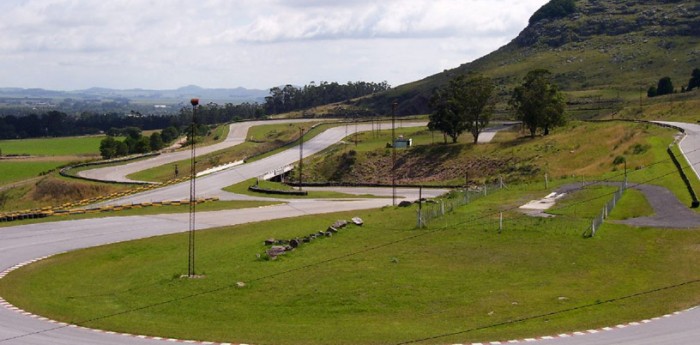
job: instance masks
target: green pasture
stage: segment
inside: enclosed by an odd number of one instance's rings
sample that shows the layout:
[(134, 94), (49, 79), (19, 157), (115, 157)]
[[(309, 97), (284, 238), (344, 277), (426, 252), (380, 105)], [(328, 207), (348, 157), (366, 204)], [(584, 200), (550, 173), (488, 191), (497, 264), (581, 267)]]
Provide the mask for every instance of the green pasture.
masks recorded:
[[(698, 244), (700, 232), (628, 227), (606, 223), (595, 238), (585, 240), (581, 235), (589, 221), (586, 217), (602, 207), (608, 198), (603, 196), (577, 204), (577, 213), (565, 213), (549, 219), (531, 218), (519, 213), (516, 207), (544, 192), (538, 183), (496, 191), (431, 223), (427, 229), (416, 229), (416, 208), (391, 208), (295, 218), (291, 227), (289, 220), (277, 220), (198, 232), (197, 280), (180, 278), (186, 271), (187, 234), (177, 234), (87, 249), (59, 255), (19, 269), (0, 281), (0, 294), (11, 303), (29, 311), (55, 319), (87, 327), (181, 339), (260, 344), (395, 344), (407, 342), (437, 344), (500, 341), (597, 328), (657, 316), (696, 305), (700, 292), (696, 283), (680, 284), (697, 281)], [(347, 219), (358, 215), (366, 221), (364, 227), (350, 226), (330, 238), (318, 239), (272, 262), (256, 256), (266, 250), (262, 242), (268, 238), (292, 238), (323, 230), (337, 219)], [(503, 229), (499, 231), (499, 214), (504, 213)]]
[(80, 137), (40, 138), (36, 139), (0, 140), (0, 149), (3, 155), (9, 155), (13, 154), (22, 155), (24, 154), (38, 156), (99, 156), (99, 150), (100, 142), (106, 136), (82, 136)]
[(0, 160), (0, 186), (11, 183), (38, 176), (42, 173), (55, 169), (68, 163), (67, 161), (42, 161), (20, 160)]

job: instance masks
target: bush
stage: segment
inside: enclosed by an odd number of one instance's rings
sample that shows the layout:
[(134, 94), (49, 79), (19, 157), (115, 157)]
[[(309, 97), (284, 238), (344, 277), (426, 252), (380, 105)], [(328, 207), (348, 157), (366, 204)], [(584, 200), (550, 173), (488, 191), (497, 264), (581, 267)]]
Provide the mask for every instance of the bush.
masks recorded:
[(613, 161), (613, 165), (617, 166), (618, 165), (625, 163), (626, 160), (624, 156), (617, 156)]

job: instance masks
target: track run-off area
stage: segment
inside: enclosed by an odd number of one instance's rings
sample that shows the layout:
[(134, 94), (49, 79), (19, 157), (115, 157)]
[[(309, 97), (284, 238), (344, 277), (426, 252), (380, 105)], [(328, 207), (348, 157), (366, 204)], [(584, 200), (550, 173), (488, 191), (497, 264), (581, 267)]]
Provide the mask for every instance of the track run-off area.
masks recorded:
[[(0, 272), (6, 272), (32, 261), (67, 251), (148, 237), (188, 231), (188, 214), (171, 214), (169, 215), (121, 217), (55, 222), (0, 228)], [(114, 345), (121, 344), (162, 344), (170, 342), (190, 342), (185, 340), (165, 339), (95, 330), (55, 322), (21, 311), (0, 299), (0, 344)], [(652, 320), (648, 320), (596, 330), (590, 330), (530, 339), (513, 340), (509, 343), (578, 344), (691, 344), (700, 339), (700, 309), (696, 308)], [(365, 199), (359, 198), (340, 200), (285, 200), (287, 204), (250, 209), (197, 213), (197, 230), (260, 221), (309, 215), (378, 208), (391, 205), (392, 200), (384, 198)], [(197, 197), (218, 197), (223, 200), (246, 200), (252, 198), (222, 191), (223, 187), (244, 181), (298, 161), (300, 148), (294, 147), (269, 157), (202, 177), (197, 179)], [(371, 131), (369, 123), (356, 126), (341, 126), (328, 129), (304, 144), (303, 156), (308, 157), (341, 140), (354, 131)], [(189, 195), (189, 184), (186, 182), (111, 201), (115, 204), (133, 203), (166, 200), (180, 200)], [(126, 169), (108, 168), (113, 174), (108, 175), (95, 169), (85, 172), (91, 178), (102, 176), (110, 180), (115, 180), (137, 171), (183, 159), (174, 155), (146, 160)], [(256, 123), (247, 123), (242, 125), (233, 124), (227, 139), (214, 149), (197, 148), (198, 153), (203, 154), (235, 145), (245, 140), (247, 130)], [(700, 126), (680, 123), (671, 123), (686, 130), (687, 137), (681, 142), (682, 151), (700, 153)], [(418, 190), (399, 188), (396, 194), (411, 201), (418, 198)], [(444, 190), (426, 190), (423, 197), (431, 197), (444, 193)], [(693, 163), (695, 171), (700, 170), (700, 159), (686, 158)], [(425, 122), (403, 123), (404, 127), (424, 126)], [(381, 189), (376, 193), (387, 195), (391, 190)], [(490, 140), (494, 135), (484, 135), (483, 140)]]

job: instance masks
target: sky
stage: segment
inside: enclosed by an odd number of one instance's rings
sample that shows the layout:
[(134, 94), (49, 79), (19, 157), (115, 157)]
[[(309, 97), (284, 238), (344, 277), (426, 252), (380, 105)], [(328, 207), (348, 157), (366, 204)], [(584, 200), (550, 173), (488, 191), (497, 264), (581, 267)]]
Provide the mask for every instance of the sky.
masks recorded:
[(58, 90), (74, 90), (96, 87), (123, 89), (175, 89), (189, 84), (209, 88), (232, 88), (239, 87), (263, 89), (285, 84), (304, 85), (312, 82), (385, 81), (394, 86), (417, 80), (481, 57), (509, 42), (526, 26), (530, 16), (549, 0), (200, 0), (1, 0), (0, 8), (0, 87), (40, 88)]

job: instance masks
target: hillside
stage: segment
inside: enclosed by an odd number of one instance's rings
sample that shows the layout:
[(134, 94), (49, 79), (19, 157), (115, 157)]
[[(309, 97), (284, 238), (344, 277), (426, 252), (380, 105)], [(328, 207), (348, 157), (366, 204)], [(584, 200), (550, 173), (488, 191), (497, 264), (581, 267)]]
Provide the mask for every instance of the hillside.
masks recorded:
[(564, 91), (579, 91), (573, 98), (583, 95), (590, 98), (592, 93), (583, 91), (600, 91), (596, 98), (639, 97), (640, 91), (644, 91), (664, 76), (670, 76), (678, 89), (687, 83), (693, 68), (700, 67), (700, 2), (687, 0), (681, 1), (614, 1), (574, 0), (575, 7), (571, 13), (566, 14), (543, 11), (548, 6), (568, 1), (553, 0), (531, 18), (531, 24), (507, 45), (488, 55), (474, 61), (415, 82), (399, 86), (388, 92), (358, 101), (358, 105), (368, 107), (385, 114), (391, 112), (391, 103), (395, 100), (399, 101), (398, 114), (429, 113), (427, 102), (433, 89), (445, 84), (452, 77), (470, 72), (479, 72), (495, 79), (499, 86), (501, 96), (505, 98), (514, 85), (518, 83), (528, 71), (537, 68), (548, 68)]

